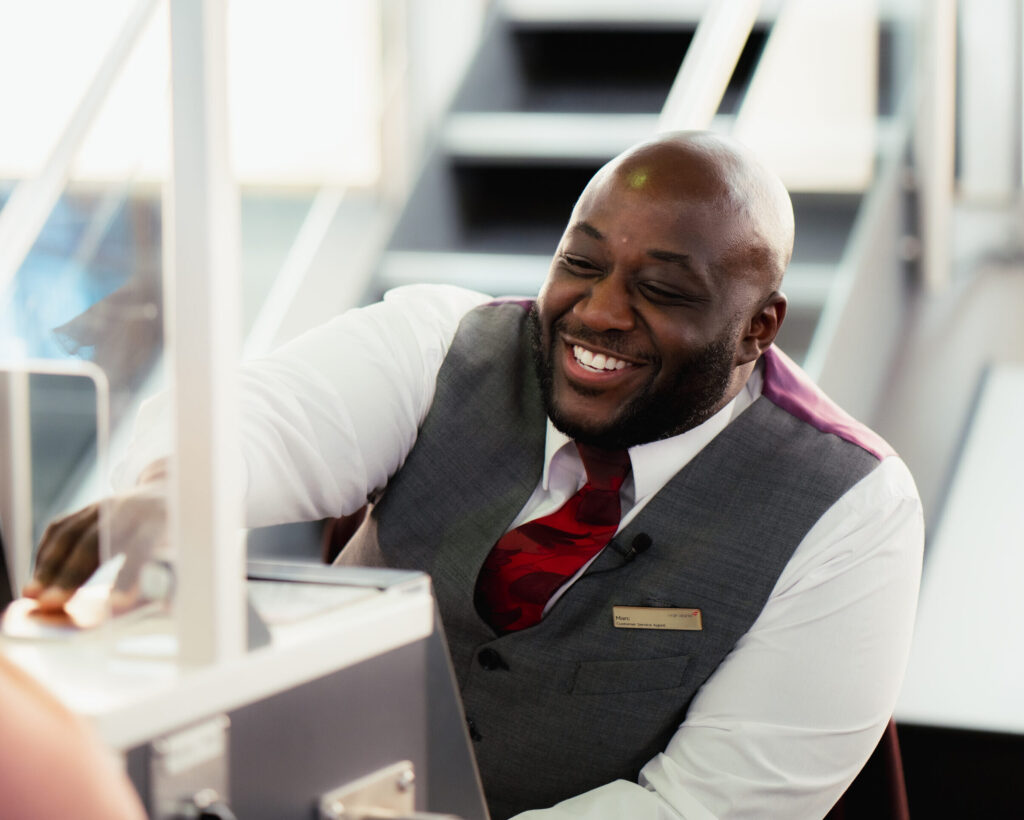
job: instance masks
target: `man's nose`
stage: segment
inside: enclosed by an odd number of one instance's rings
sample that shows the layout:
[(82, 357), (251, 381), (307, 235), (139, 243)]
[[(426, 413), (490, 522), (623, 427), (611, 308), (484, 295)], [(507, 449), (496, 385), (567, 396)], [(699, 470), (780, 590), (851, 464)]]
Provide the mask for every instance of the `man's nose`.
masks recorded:
[(628, 331), (634, 329), (635, 321), (631, 295), (627, 286), (617, 275), (613, 274), (593, 281), (586, 294), (575, 304), (573, 311), (577, 318), (592, 330), (599, 331), (615, 330)]

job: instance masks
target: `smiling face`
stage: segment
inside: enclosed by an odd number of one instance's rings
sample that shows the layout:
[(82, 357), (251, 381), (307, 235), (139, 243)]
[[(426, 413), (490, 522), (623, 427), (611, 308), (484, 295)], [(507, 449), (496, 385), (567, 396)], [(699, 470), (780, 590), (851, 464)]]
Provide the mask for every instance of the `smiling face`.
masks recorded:
[(771, 343), (785, 310), (785, 300), (775, 289), (787, 258), (784, 223), (781, 250), (763, 239), (772, 221), (763, 219), (764, 197), (751, 199), (746, 178), (755, 170), (715, 138), (688, 135), (645, 145), (602, 169), (581, 196), (558, 248), (532, 318), (537, 364), (549, 416), (559, 429), (578, 440), (604, 447), (625, 447), (678, 434), (703, 422), (732, 398), (744, 384), (760, 352)]

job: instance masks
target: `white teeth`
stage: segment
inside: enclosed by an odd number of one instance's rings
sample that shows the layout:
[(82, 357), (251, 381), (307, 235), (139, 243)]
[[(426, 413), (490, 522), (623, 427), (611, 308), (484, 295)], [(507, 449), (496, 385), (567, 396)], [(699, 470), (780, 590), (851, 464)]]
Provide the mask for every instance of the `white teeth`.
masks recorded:
[(628, 364), (624, 361), (620, 360), (602, 353), (595, 354), (591, 351), (579, 345), (573, 345), (573, 352), (576, 360), (586, 367), (590, 369), (602, 371), (611, 371), (624, 369)]

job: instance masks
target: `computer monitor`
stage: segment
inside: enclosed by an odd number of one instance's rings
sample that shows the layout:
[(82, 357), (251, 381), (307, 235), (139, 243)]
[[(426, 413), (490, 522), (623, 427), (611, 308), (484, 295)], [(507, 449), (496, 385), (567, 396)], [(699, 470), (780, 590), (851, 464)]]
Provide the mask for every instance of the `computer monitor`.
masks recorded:
[(9, 560), (6, 547), (3, 536), (3, 521), (0, 519), (0, 611), (3, 611), (15, 598), (15, 591), (13, 587), (13, 579), (9, 564)]
[(4, 561), (1, 596), (6, 597), (12, 587), (16, 592), (29, 578), (34, 547), (47, 523), (55, 517), (80, 507), (94, 499), (106, 473), (104, 462), (108, 437), (108, 390), (103, 372), (92, 363), (81, 361), (23, 361), (0, 364), (0, 520), (3, 526)]
[(23, 546), (25, 528), (31, 516), (30, 499), (25, 493), (31, 489), (31, 451), (28, 403), (29, 381), (26, 372), (0, 367), (0, 607), (5, 608), (11, 602), (15, 588), (22, 579), (22, 556), (18, 551)]

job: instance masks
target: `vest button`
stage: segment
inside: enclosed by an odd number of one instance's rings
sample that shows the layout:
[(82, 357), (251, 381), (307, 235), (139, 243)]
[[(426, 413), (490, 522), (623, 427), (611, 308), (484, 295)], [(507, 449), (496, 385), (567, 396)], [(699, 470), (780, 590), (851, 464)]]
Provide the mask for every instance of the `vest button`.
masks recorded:
[(493, 671), (501, 669), (508, 670), (509, 666), (498, 652), (492, 648), (484, 648), (478, 654), (478, 661), (482, 668), (488, 671)]
[(467, 716), (466, 720), (467, 728), (470, 737), (474, 742), (478, 742), (483, 739), (476, 727), (475, 721)]

